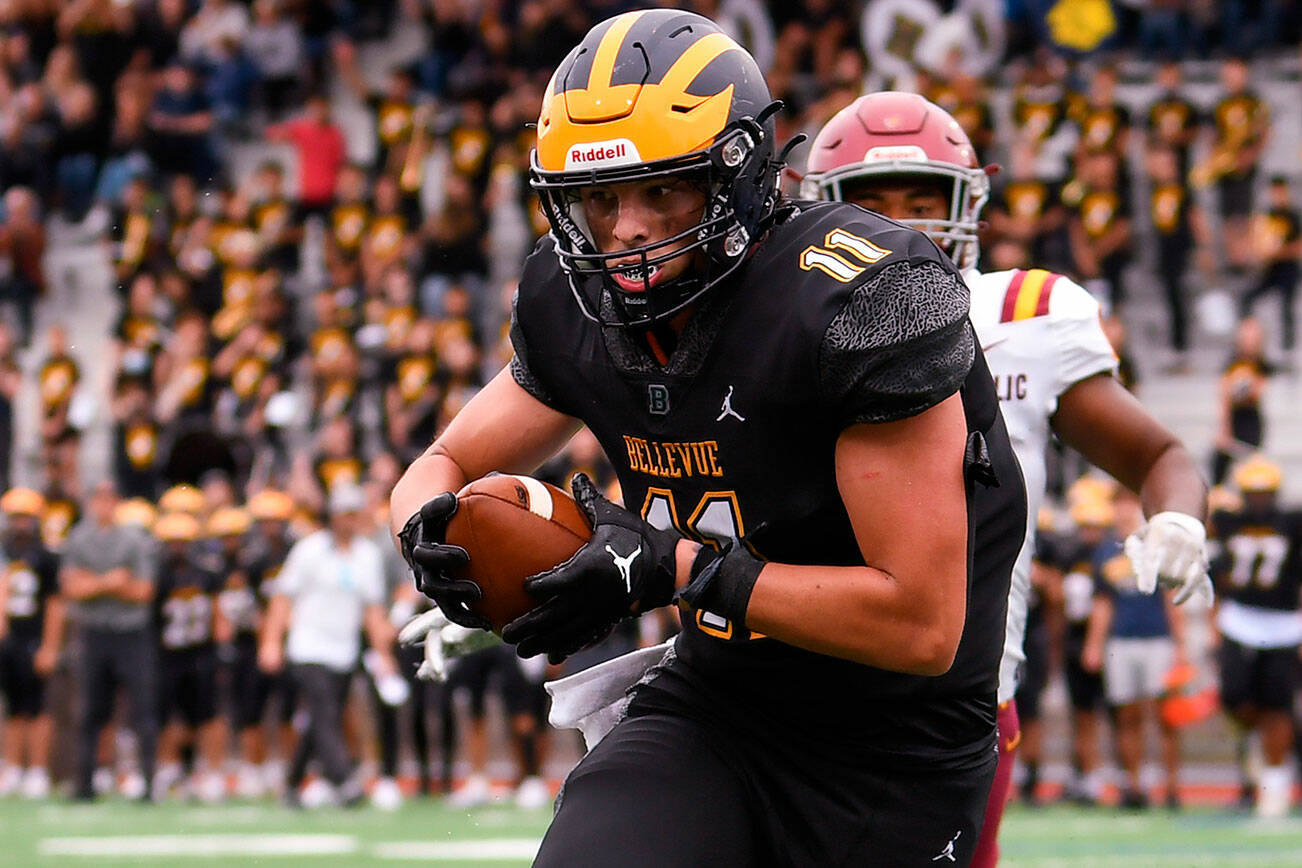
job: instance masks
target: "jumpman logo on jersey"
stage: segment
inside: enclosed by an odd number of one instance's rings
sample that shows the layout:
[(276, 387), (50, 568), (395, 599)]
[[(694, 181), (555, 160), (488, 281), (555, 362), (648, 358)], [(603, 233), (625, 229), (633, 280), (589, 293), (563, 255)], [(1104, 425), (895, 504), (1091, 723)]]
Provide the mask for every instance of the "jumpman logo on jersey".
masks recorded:
[(960, 829), (953, 838), (949, 841), (944, 849), (930, 861), (934, 862), (946, 859), (951, 862), (956, 862), (954, 851), (955, 843), (962, 834)]
[(612, 557), (614, 563), (626, 585), (627, 592), (631, 593), (631, 567), (633, 562), (640, 554), (642, 550), (641, 545), (629, 555), (625, 557), (621, 557), (611, 546), (607, 545), (605, 549)]
[(733, 409), (731, 402), (734, 390), (733, 386), (729, 385), (727, 394), (723, 400), (721, 407), (721, 412), (715, 421), (721, 421), (730, 415), (739, 421), (744, 422), (745, 418)]

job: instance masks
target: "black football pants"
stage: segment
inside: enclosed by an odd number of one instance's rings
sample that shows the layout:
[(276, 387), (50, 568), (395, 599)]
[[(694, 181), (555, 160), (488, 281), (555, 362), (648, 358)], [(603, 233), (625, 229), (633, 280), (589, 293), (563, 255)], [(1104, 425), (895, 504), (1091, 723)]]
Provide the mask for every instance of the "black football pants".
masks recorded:
[(566, 781), (559, 798), (557, 812), (534, 863), (535, 868), (681, 868), (769, 865), (750, 813), (750, 800), (737, 769), (711, 747), (705, 733), (687, 720), (654, 714), (625, 720), (580, 763)]
[(297, 688), (300, 706), (307, 716), (307, 727), (300, 735), (288, 774), (288, 785), (295, 789), (303, 782), (309, 761), (314, 758), (320, 762), (323, 774), (330, 783), (337, 787), (348, 778), (352, 770), (352, 760), (347, 748), (343, 733), (344, 702), (351, 678), (351, 672), (338, 672), (319, 664), (297, 664), (292, 667), (292, 674)]
[(675, 701), (640, 706), (641, 692), (626, 717), (572, 772), (558, 797), (557, 812), (534, 863), (535, 868), (716, 868), (893, 868), (912, 865), (968, 865), (973, 855), (997, 761), (993, 743), (963, 769), (943, 770), (928, 763), (880, 765), (849, 762), (847, 757), (820, 755), (787, 733), (760, 734), (732, 720), (707, 723), (674, 709)]
[(124, 631), (85, 629), (82, 634), (82, 649), (79, 670), (79, 686), (83, 699), (83, 711), (78, 743), (76, 794), (83, 798), (93, 797), (92, 779), (95, 768), (99, 733), (112, 716), (114, 700), (119, 687), (124, 688), (129, 699), (132, 724), (138, 743), (140, 769), (148, 787), (152, 781), (156, 758), (158, 697), (157, 692), (157, 655), (153, 634), (147, 629)]

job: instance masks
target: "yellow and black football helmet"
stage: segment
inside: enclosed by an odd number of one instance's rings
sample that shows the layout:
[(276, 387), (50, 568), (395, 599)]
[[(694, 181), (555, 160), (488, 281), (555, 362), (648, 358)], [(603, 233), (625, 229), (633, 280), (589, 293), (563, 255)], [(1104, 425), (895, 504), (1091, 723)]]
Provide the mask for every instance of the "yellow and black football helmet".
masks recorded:
[[(549, 221), (559, 258), (583, 314), (607, 326), (647, 326), (674, 315), (730, 275), (744, 260), (774, 212), (782, 157), (775, 152), (773, 115), (781, 104), (773, 101), (761, 71), (751, 55), (706, 18), (678, 9), (654, 9), (624, 13), (596, 25), (559, 65), (544, 95), (531, 162), (531, 181)], [(645, 246), (603, 254), (598, 250), (578, 204), (581, 188), (673, 175), (697, 180), (708, 198), (699, 222), (684, 233)], [(661, 263), (700, 251), (706, 264), (673, 281), (652, 287), (650, 277)], [(625, 290), (610, 278), (613, 272), (643, 282), (642, 290)], [(637, 263), (613, 266), (613, 260), (639, 256)]]

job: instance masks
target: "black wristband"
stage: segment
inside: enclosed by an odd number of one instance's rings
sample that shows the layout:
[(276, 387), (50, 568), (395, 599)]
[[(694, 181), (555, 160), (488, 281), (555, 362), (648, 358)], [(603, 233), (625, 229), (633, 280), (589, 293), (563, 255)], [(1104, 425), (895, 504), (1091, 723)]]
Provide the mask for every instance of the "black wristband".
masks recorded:
[(742, 545), (735, 543), (721, 553), (704, 545), (692, 562), (689, 583), (678, 594), (676, 598), (685, 602), (694, 609), (708, 611), (723, 617), (739, 627), (744, 626), (750, 597), (764, 562), (753, 555)]

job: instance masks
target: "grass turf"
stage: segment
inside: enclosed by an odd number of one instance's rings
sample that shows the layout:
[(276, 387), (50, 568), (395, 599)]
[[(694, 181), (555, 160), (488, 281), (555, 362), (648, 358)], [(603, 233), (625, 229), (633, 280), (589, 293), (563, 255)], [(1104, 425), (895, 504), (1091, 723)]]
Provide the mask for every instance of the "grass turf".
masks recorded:
[[(271, 803), (239, 803), (207, 808), (176, 803), (142, 806), (111, 799), (92, 805), (0, 799), (0, 865), (225, 866), (256, 864), (287, 866), (427, 864), (468, 868), (526, 865), (549, 820), (549, 811), (524, 811), (505, 805), (458, 812), (436, 801), (409, 801), (398, 811), (388, 814), (367, 808), (351, 811), (336, 809), (296, 812)], [(1158, 809), (1142, 813), (1120, 813), (1115, 810), (1054, 807), (1030, 810), (1013, 806), (1004, 822), (1001, 866), (1008, 868), (1074, 868), (1131, 866), (1189, 868), (1302, 866), (1302, 817), (1266, 823), (1244, 815), (1198, 808), (1175, 814)]]

